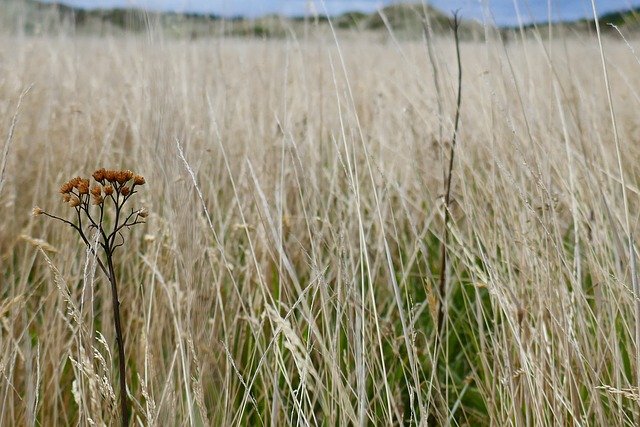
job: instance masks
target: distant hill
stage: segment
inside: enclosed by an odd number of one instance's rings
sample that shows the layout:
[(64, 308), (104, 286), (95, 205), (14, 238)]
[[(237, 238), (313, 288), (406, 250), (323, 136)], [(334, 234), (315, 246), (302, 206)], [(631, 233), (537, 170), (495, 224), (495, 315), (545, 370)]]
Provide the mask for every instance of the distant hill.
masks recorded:
[(619, 26), (624, 26), (637, 25), (640, 20), (640, 9), (635, 8), (628, 11), (624, 11), (611, 13), (604, 15), (599, 20), (601, 24), (606, 24), (610, 23)]
[[(309, 16), (288, 18), (272, 15), (250, 20), (240, 17), (226, 18), (216, 15), (208, 15), (148, 12), (136, 9), (99, 9), (85, 10), (58, 3), (45, 3), (35, 0), (0, 0), (0, 23), (4, 24), (2, 28), (12, 31), (22, 30), (28, 33), (47, 31), (58, 29), (71, 28), (78, 33), (109, 33), (146, 31), (149, 25), (158, 24), (163, 28), (168, 36), (182, 36), (195, 37), (221, 35), (278, 38), (293, 34), (301, 34), (320, 27), (328, 27), (329, 18), (325, 16)], [(330, 18), (337, 31), (387, 33), (390, 28), (397, 37), (404, 38), (422, 37), (427, 16), (433, 32), (437, 34), (448, 32), (450, 18), (440, 11), (432, 7), (424, 7), (419, 4), (396, 4), (384, 8), (377, 12), (369, 14), (354, 11)], [(463, 33), (481, 32), (482, 27), (478, 23), (464, 22), (461, 28)]]
[[(378, 12), (364, 16), (360, 21), (357, 27), (363, 30), (384, 31), (390, 28), (393, 31), (401, 35), (420, 34), (424, 31), (427, 20), (432, 30), (435, 34), (450, 33), (451, 17), (439, 10), (431, 6), (424, 6), (421, 4), (395, 4), (383, 8)], [(463, 19), (460, 29), (462, 35), (466, 37), (476, 34), (482, 34), (483, 28), (481, 24)], [(341, 16), (334, 19), (339, 23), (345, 18)]]
[[(612, 33), (616, 31), (612, 26), (613, 25), (627, 32), (632, 32), (640, 30), (640, 8), (633, 8), (628, 10), (609, 13), (602, 15), (598, 20), (599, 25), (603, 34)], [(556, 27), (560, 26), (574, 32), (591, 32), (595, 31), (595, 21), (592, 19), (580, 19), (580, 20), (557, 23), (553, 23), (551, 27)], [(535, 24), (529, 24), (524, 26), (525, 29), (531, 29), (536, 26), (539, 30), (546, 31), (545, 27), (548, 27), (548, 22), (540, 22)]]
[[(163, 30), (166, 36), (175, 37), (237, 36), (244, 37), (279, 38), (294, 34), (298, 35), (307, 34), (311, 31), (327, 31), (329, 18), (322, 16), (310, 16), (289, 18), (273, 15), (251, 20), (240, 17), (232, 18), (223, 18), (217, 15), (207, 15), (147, 12), (135, 9), (84, 10), (60, 4), (41, 2), (37, 0), (0, 0), (0, 30), (12, 32), (38, 33), (71, 30), (77, 33), (100, 34), (111, 34), (145, 31), (152, 25)], [(426, 21), (435, 35), (449, 34), (451, 17), (439, 10), (420, 4), (395, 4), (383, 8), (378, 12), (367, 14), (354, 11), (330, 18), (337, 31), (353, 33), (373, 33), (384, 37), (391, 30), (397, 38), (408, 39), (423, 37)], [(614, 31), (612, 27), (605, 24), (611, 23), (625, 29), (640, 29), (640, 9), (613, 13), (602, 16), (600, 21), (603, 31)], [(484, 29), (481, 23), (463, 20), (460, 29), (461, 37), (468, 39), (478, 39), (483, 37)], [(582, 20), (574, 22), (557, 24), (573, 31), (593, 31), (594, 21)], [(545, 24), (539, 23), (537, 29), (544, 31)]]

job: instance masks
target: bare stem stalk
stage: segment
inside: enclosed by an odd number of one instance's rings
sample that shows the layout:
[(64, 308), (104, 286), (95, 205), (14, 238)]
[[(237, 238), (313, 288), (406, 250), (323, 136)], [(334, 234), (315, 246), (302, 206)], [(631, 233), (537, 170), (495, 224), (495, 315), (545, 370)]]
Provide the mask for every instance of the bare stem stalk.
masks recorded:
[[(449, 224), (451, 215), (450, 211), (451, 199), (451, 190), (455, 151), (458, 133), (460, 117), (462, 82), (462, 70), (459, 41), (459, 31), (460, 19), (457, 11), (453, 12), (452, 29), (454, 34), (458, 71), (458, 83), (457, 100), (453, 134), (451, 144), (448, 169), (445, 176), (446, 178), (444, 200), (444, 226), (443, 235), (441, 243), (441, 254), (439, 290), (439, 305), (437, 325), (435, 360), (434, 367), (436, 376), (438, 375), (440, 366), (440, 349), (443, 339), (442, 335), (448, 309), (447, 304), (447, 245), (449, 238)], [(433, 410), (437, 412), (437, 404)]]
[(119, 308), (120, 304), (118, 296), (117, 285), (117, 281), (113, 262), (112, 253), (107, 252), (107, 260), (109, 272), (109, 276), (108, 278), (111, 286), (114, 318), (114, 323), (118, 348), (120, 398), (122, 421), (123, 427), (129, 426), (129, 410), (127, 402), (126, 389), (126, 368), (124, 346), (124, 341), (122, 331)]

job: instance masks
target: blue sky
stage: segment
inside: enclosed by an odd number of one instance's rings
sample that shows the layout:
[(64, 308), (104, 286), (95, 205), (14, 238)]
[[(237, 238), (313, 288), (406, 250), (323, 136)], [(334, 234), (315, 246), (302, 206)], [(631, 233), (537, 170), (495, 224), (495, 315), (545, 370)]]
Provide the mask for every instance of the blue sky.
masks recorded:
[[(207, 13), (229, 16), (242, 15), (252, 17), (273, 13), (301, 16), (308, 12), (310, 3), (321, 13), (326, 10), (331, 14), (338, 14), (356, 9), (365, 12), (372, 12), (382, 6), (397, 2), (393, 0), (218, 0), (57, 0), (62, 3), (85, 8), (134, 7), (154, 10)], [(483, 20), (485, 18), (500, 25), (513, 25), (518, 23), (516, 7), (525, 23), (534, 20), (538, 22), (548, 21), (549, 16), (554, 20), (572, 20), (592, 15), (591, 0), (429, 0), (427, 3), (444, 11), (459, 10), (463, 18)], [(640, 7), (640, 0), (595, 0), (596, 8), (600, 14), (632, 7)], [(421, 0), (413, 0), (415, 4)]]

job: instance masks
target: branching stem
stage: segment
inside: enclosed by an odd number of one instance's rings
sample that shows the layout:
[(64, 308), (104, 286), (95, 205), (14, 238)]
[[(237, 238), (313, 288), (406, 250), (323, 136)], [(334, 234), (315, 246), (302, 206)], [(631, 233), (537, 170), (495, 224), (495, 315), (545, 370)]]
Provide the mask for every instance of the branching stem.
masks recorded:
[[(120, 302), (118, 296), (117, 278), (115, 269), (113, 256), (116, 249), (124, 244), (123, 229), (142, 223), (147, 216), (147, 212), (143, 210), (133, 210), (125, 217), (122, 211), (125, 204), (132, 195), (136, 193), (136, 186), (145, 184), (144, 178), (129, 171), (116, 171), (101, 169), (92, 174), (97, 183), (90, 188), (90, 179), (75, 178), (64, 184), (60, 190), (66, 203), (75, 209), (76, 217), (76, 223), (46, 212), (38, 208), (34, 209), (34, 214), (43, 215), (67, 224), (77, 232), (107, 278), (111, 287), (115, 330), (118, 349), (120, 400), (122, 423), (123, 427), (129, 427), (130, 412), (127, 400), (126, 379), (126, 361), (120, 313)], [(96, 249), (86, 236), (89, 229), (96, 229), (100, 236), (99, 245), (104, 253), (104, 258), (100, 257)], [(114, 210), (114, 221), (109, 231), (105, 230), (105, 207), (108, 203), (112, 205)], [(93, 216), (90, 209), (97, 209), (99, 215)], [(89, 224), (83, 225), (83, 219), (86, 215)]]

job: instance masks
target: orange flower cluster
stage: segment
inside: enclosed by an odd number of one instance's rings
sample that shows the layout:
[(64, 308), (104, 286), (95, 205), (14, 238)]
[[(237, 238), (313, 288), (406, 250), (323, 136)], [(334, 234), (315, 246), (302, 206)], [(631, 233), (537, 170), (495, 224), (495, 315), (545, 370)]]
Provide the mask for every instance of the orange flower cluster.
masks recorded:
[(90, 180), (85, 178), (76, 177), (65, 183), (60, 189), (64, 202), (69, 204), (70, 207), (77, 207), (84, 203), (88, 204), (89, 195), (90, 193), (92, 205), (101, 205), (104, 201), (105, 197), (116, 197), (120, 195), (126, 198), (133, 193), (135, 186), (146, 184), (144, 177), (135, 174), (129, 170), (108, 170), (101, 168), (94, 172), (91, 176), (101, 185), (94, 185), (90, 187)]
[(77, 189), (79, 194), (87, 194), (89, 187), (89, 179), (84, 179), (80, 177), (75, 177), (63, 185), (60, 189), (60, 193), (64, 195), (65, 194), (69, 194), (75, 189)]
[(118, 183), (118, 184), (122, 185), (129, 181), (133, 179), (135, 185), (144, 185), (146, 181), (142, 176), (136, 175), (129, 170), (124, 171), (108, 170), (101, 168), (93, 173), (93, 178), (98, 182), (104, 185), (105, 181), (114, 184)]

